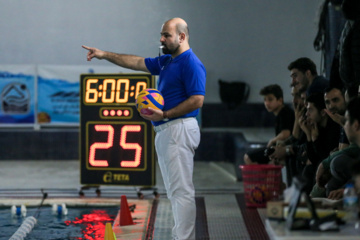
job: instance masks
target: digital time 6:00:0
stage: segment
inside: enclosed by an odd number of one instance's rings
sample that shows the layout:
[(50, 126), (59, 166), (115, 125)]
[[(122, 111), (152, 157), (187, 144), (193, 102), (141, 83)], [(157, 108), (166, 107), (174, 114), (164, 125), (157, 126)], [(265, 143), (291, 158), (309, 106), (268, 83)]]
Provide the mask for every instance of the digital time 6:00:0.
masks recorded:
[[(87, 79), (86, 84), (85, 103), (96, 103), (100, 101), (102, 103), (126, 103), (129, 101), (129, 97), (133, 97), (135, 99), (139, 92), (147, 88), (147, 82), (143, 80), (136, 81), (136, 86), (130, 86), (130, 79)], [(134, 79), (131, 80), (134, 82)]]

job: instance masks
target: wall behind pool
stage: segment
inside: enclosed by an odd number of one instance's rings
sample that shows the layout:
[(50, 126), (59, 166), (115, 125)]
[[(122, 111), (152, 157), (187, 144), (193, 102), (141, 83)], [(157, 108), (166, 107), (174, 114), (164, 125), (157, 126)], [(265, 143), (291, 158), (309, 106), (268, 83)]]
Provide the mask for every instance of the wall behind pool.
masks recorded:
[[(171, 17), (180, 17), (186, 20), (190, 29), (190, 45), (207, 68), (206, 103), (220, 103), (218, 83), (219, 78), (230, 81), (244, 81), (250, 84), (251, 91), (248, 103), (259, 103), (263, 100), (258, 93), (263, 86), (277, 82), (283, 89), (285, 102), (290, 102), (288, 63), (299, 57), (310, 57), (319, 67), (320, 61), (320, 54), (314, 50), (312, 45), (316, 32), (319, 7), (323, 0), (305, 0), (299, 1), (279, 0), (270, 2), (262, 0), (229, 0), (225, 1), (215, 0), (180, 1), (168, 0), (136, 0), (106, 0), (48, 1), (44, 0), (12, 1), (0, 0), (0, 29), (2, 36), (0, 43), (0, 64), (36, 64), (79, 65), (90, 64), (86, 62), (86, 51), (81, 48), (82, 44), (110, 51), (140, 55), (145, 57), (158, 55), (159, 38), (162, 23)], [(93, 60), (91, 64), (111, 65), (104, 61)]]

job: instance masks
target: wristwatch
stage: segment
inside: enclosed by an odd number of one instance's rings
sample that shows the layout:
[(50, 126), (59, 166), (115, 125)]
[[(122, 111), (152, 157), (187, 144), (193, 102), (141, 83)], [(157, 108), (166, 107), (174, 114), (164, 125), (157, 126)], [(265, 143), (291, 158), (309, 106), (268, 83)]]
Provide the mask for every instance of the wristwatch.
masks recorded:
[(290, 156), (291, 154), (290, 150), (290, 146), (286, 146), (286, 156)]
[(163, 113), (163, 120), (161, 121), (166, 121), (164, 122), (169, 121), (169, 119), (167, 115), (167, 113), (165, 110)]

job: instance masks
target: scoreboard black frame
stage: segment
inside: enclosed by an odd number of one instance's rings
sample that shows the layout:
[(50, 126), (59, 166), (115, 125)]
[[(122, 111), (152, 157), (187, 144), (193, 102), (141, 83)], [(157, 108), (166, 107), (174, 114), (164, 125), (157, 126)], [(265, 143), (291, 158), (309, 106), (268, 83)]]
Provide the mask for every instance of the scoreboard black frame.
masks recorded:
[(155, 78), (149, 74), (82, 74), (80, 77), (80, 133), (79, 137), (80, 169), (80, 183), (88, 185), (114, 185), (137, 186), (151, 186), (155, 185), (155, 162), (154, 133), (151, 122), (141, 118), (136, 109), (135, 100), (138, 93), (143, 89), (155, 87)]

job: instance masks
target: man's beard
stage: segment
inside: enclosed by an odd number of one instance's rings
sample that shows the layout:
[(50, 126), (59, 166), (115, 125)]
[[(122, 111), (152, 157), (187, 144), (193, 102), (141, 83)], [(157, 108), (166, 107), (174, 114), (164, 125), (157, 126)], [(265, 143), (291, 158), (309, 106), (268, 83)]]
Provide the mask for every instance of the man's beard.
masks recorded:
[(179, 44), (176, 48), (172, 49), (166, 48), (168, 47), (163, 45), (164, 47), (162, 48), (162, 52), (165, 54), (173, 54), (177, 52), (180, 46)]

